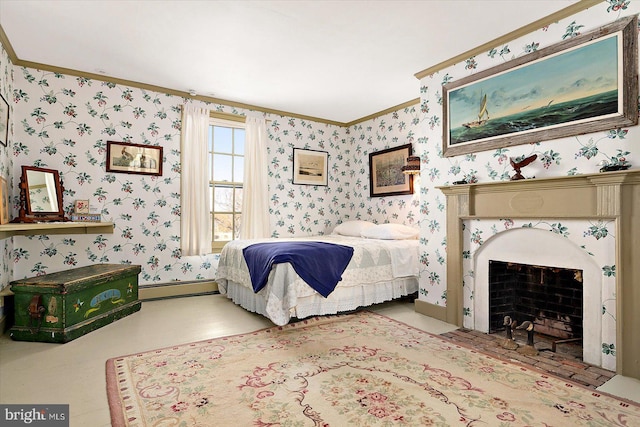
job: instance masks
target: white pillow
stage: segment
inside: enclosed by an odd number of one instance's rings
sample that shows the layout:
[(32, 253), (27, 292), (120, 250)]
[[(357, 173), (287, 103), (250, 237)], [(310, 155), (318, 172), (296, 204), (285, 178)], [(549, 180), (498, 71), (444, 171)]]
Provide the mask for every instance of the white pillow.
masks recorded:
[(371, 222), (358, 220), (354, 220), (352, 221), (346, 221), (342, 223), (335, 227), (333, 234), (337, 234), (341, 235), (348, 236), (360, 237), (362, 232), (365, 230), (375, 226), (375, 224)]
[(362, 231), (361, 236), (367, 238), (375, 239), (394, 240), (413, 239), (417, 239), (419, 235), (419, 231), (418, 229), (400, 224), (390, 223), (385, 224), (381, 224), (374, 227), (370, 227)]

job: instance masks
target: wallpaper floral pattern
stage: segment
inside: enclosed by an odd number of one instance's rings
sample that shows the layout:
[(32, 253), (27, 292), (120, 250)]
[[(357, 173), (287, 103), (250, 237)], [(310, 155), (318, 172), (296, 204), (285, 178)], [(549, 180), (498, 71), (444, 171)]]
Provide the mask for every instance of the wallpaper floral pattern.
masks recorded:
[[(13, 68), (6, 51), (0, 42), (0, 92), (4, 98), (9, 104), (10, 114), (9, 133), (8, 142), (6, 147), (0, 144), (0, 176), (4, 177), (7, 181), (7, 187), (12, 188), (14, 184), (12, 169), (12, 164), (10, 154), (11, 141), (13, 140), (13, 122), (12, 118), (14, 114), (13, 107), (10, 101), (10, 96), (13, 85)], [(6, 287), (12, 279), (13, 272), (11, 260), (11, 255), (13, 248), (12, 239), (0, 239), (0, 289)], [(0, 320), (4, 315), (4, 301), (0, 298)]]
[[(64, 182), (64, 203), (66, 212), (71, 213), (75, 199), (89, 199), (91, 207), (115, 224), (115, 234), (15, 237), (13, 253), (14, 277), (27, 277), (94, 263), (129, 263), (142, 265), (141, 284), (161, 284), (178, 281), (214, 279), (218, 258), (216, 254), (200, 257), (182, 257), (179, 250), (180, 192), (180, 109), (185, 99), (109, 83), (26, 68), (16, 68), (16, 84), (11, 97), (16, 110), (16, 135), (12, 150), (14, 175), (18, 176), (22, 164), (58, 169)], [(368, 198), (368, 152), (415, 141), (419, 128), (419, 111), (416, 106), (393, 114), (390, 118), (374, 122), (372, 126), (355, 126), (351, 129), (290, 117), (268, 116), (270, 212), (273, 237), (327, 234), (341, 221), (356, 218), (380, 222), (395, 222), (418, 226), (418, 195), (388, 198)], [(154, 177), (117, 173), (105, 173), (105, 147), (108, 140), (163, 146), (164, 152), (164, 176)], [(293, 147), (327, 151), (329, 155), (329, 186), (323, 187), (291, 184)], [(209, 109), (243, 115), (257, 113), (219, 105), (208, 105)], [(17, 204), (17, 188), (12, 201)]]
[[(598, 163), (604, 159), (611, 163), (634, 164), (634, 154), (640, 150), (640, 146), (633, 134), (640, 132), (637, 127), (613, 130), (542, 142), (447, 158), (442, 157), (442, 85), (585, 32), (640, 11), (636, 2), (611, 0), (543, 28), (522, 38), (494, 48), (484, 54), (473, 57), (421, 79), (421, 106), (427, 125), (425, 138), (418, 143), (421, 154), (423, 183), (420, 204), (423, 257), (427, 267), (421, 277), (420, 298), (432, 304), (446, 306), (446, 216), (444, 195), (434, 186), (449, 185), (454, 181), (483, 182), (506, 180), (513, 174), (508, 158), (523, 158), (533, 154), (538, 154), (538, 160), (523, 170), (524, 177), (544, 177), (596, 173), (599, 169)], [(615, 230), (613, 223), (594, 223), (587, 221), (542, 222), (503, 220), (466, 221), (464, 259), (471, 260), (475, 251), (491, 236), (503, 230), (515, 227), (533, 227), (548, 230), (568, 238), (589, 253), (601, 266), (604, 281), (603, 298), (603, 336), (602, 341), (603, 365), (615, 369), (615, 262), (610, 255)], [(465, 322), (473, 316), (473, 266), (467, 261), (464, 272), (465, 276), (464, 308)]]
[[(345, 128), (298, 118), (265, 114), (209, 103), (210, 109), (244, 115), (262, 114), (269, 122), (269, 169), (270, 213), (273, 236), (297, 236), (329, 233), (339, 222), (355, 218), (420, 226), (421, 259), (420, 300), (446, 306), (446, 236), (445, 197), (436, 187), (465, 178), (469, 182), (507, 180), (511, 172), (508, 158), (538, 154), (539, 160), (524, 170), (525, 176), (545, 177), (597, 172), (600, 160), (634, 163), (639, 147), (635, 137), (638, 128), (620, 129), (448, 158), (442, 158), (442, 94), (441, 85), (574, 36), (640, 10), (634, 1), (609, 0), (582, 12), (420, 80), (420, 104)], [(114, 234), (16, 237), (0, 242), (3, 263), (0, 272), (0, 286), (4, 287), (11, 280), (99, 262), (141, 264), (141, 285), (146, 285), (214, 278), (218, 258), (214, 254), (202, 257), (182, 257), (179, 248), (180, 194), (180, 106), (185, 102), (200, 102), (165, 94), (79, 77), (14, 66), (4, 49), (0, 49), (0, 89), (12, 106), (12, 146), (0, 149), (0, 171), (13, 189), (14, 216), (17, 211), (17, 178), (22, 164), (37, 165), (60, 170), (65, 185), (64, 206), (69, 213), (75, 199), (89, 199), (92, 207), (116, 224)], [(368, 153), (411, 142), (421, 158), (422, 172), (415, 183), (416, 194), (408, 196), (369, 198)], [(164, 147), (163, 177), (152, 177), (104, 172), (106, 141), (111, 140), (156, 145)], [(329, 155), (329, 186), (323, 187), (292, 185), (292, 147), (327, 151)], [(569, 223), (556, 231), (553, 224), (542, 223), (533, 225), (585, 240), (585, 248), (614, 237), (609, 224)], [(474, 251), (483, 238), (506, 227), (502, 221), (470, 225), (469, 251)], [(603, 261), (603, 276), (614, 277), (615, 264)], [(604, 316), (615, 317), (613, 300), (604, 309)], [(465, 308), (471, 307), (466, 297)]]

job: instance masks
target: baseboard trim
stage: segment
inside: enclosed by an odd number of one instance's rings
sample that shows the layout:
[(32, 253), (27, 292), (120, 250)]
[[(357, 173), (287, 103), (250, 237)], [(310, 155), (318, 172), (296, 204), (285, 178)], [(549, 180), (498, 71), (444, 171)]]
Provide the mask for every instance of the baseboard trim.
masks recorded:
[[(180, 282), (149, 285), (144, 285), (139, 287), (139, 300), (144, 301), (173, 298), (215, 294), (219, 293), (216, 281), (198, 281), (196, 282)], [(5, 312), (0, 315), (0, 333), (4, 333), (12, 325), (8, 323), (6, 297), (14, 295), (8, 288), (3, 289), (0, 298), (5, 299), (1, 304)]]
[(143, 301), (148, 300), (162, 299), (188, 296), (214, 294), (218, 292), (218, 284), (214, 281), (199, 281), (183, 283), (185, 282), (168, 283), (157, 285), (151, 285), (147, 286), (143, 285), (139, 287), (139, 299)]
[(415, 311), (419, 313), (442, 321), (446, 322), (447, 315), (446, 307), (441, 306), (432, 304), (418, 299), (415, 299)]

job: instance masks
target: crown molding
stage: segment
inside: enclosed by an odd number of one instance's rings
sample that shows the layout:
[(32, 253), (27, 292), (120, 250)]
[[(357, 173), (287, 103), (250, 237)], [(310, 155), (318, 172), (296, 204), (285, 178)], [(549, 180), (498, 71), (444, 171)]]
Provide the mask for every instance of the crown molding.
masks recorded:
[(10, 60), (15, 64), (17, 57), (8, 38), (1, 25), (0, 26), (0, 42), (4, 47), (4, 48), (8, 55)]
[(582, 11), (602, 2), (606, 0), (580, 0), (580, 1), (556, 12), (533, 22), (520, 28), (451, 58), (417, 73), (413, 75), (419, 80), (481, 53), (486, 52), (491, 49), (531, 33), (541, 28)]
[(14, 51), (8, 37), (0, 24), (0, 41), (3, 45), (13, 65), (17, 66), (30, 68), (106, 82), (177, 96), (187, 99), (197, 100), (208, 103), (217, 104), (275, 115), (285, 117), (292, 117), (341, 127), (345, 127), (346, 123), (305, 115), (243, 103), (218, 98), (199, 95), (192, 96), (186, 91), (182, 91), (154, 85), (87, 72), (19, 59)]
[[(339, 122), (311, 116), (278, 110), (212, 97), (198, 95), (192, 96), (187, 92), (144, 83), (61, 67), (23, 60), (18, 58), (6, 34), (0, 24), (0, 40), (12, 63), (17, 66), (43, 70), (101, 81), (163, 93), (214, 104), (218, 104), (285, 117), (292, 117), (346, 128), (382, 116), (386, 114), (419, 104), (419, 97), (350, 122)], [(499, 45), (513, 40), (530, 33), (559, 20), (580, 12), (606, 0), (580, 0), (580, 1), (550, 15), (461, 54), (414, 74), (416, 78), (420, 79)]]
[(411, 100), (395, 106), (386, 109), (378, 112), (344, 124), (345, 127), (349, 127), (356, 124), (380, 117), (386, 114), (401, 110), (402, 109), (413, 106), (420, 103), (420, 98), (416, 98)]
[(252, 105), (218, 98), (199, 95), (192, 96), (187, 92), (149, 84), (91, 73), (29, 61), (17, 60), (14, 65), (68, 75), (87, 78), (94, 80), (102, 81), (130, 87), (134, 87), (146, 90), (178, 96), (187, 99), (197, 100), (208, 103), (217, 104), (254, 111), (281, 116), (292, 117), (319, 122), (332, 125), (341, 126), (345, 123), (309, 116)]

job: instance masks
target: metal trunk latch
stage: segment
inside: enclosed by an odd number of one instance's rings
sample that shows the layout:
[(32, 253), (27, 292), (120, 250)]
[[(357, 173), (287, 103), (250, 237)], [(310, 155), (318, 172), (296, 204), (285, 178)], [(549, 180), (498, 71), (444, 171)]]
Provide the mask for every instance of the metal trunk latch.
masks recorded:
[(31, 333), (38, 333), (41, 326), (43, 319), (43, 315), (46, 309), (43, 304), (43, 299), (41, 294), (35, 294), (32, 298), (28, 308), (29, 322), (29, 326), (31, 330)]

